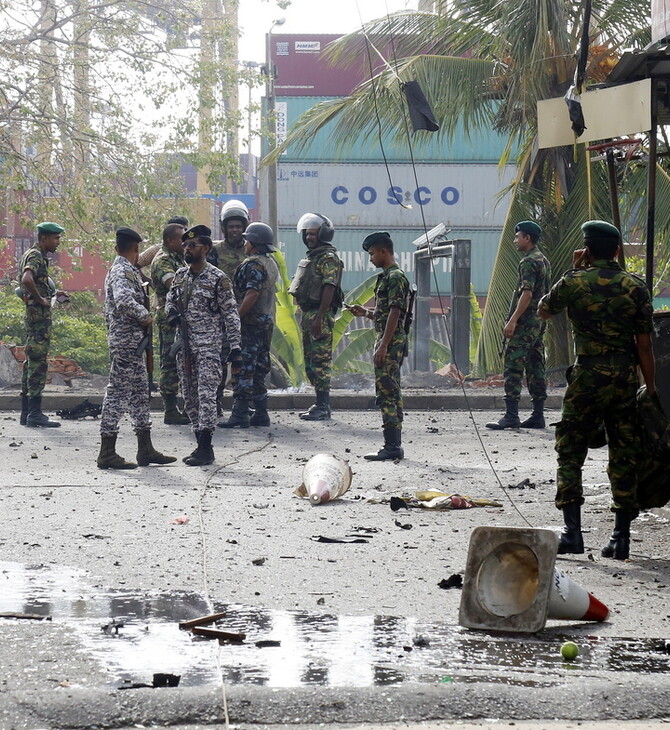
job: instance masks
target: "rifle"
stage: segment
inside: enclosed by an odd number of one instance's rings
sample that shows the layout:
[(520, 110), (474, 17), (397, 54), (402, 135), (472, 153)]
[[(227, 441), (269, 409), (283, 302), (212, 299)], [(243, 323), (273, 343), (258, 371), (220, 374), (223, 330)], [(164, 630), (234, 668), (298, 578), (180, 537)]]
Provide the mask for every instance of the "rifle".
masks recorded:
[[(148, 389), (149, 401), (151, 400), (152, 392), (154, 367), (153, 346), (153, 331), (152, 324), (145, 325), (145, 333), (136, 350), (136, 355), (140, 356), (145, 353), (148, 381)], [(144, 304), (147, 310), (151, 313), (149, 291), (150, 281), (142, 274), (144, 293)]]
[[(170, 359), (176, 359), (177, 354), (181, 351), (183, 355), (185, 373), (190, 376), (192, 372), (191, 359), (191, 355), (188, 336), (188, 327), (185, 314), (185, 309), (181, 295), (176, 300), (178, 318), (177, 329), (174, 342), (169, 352)], [(170, 318), (167, 323), (174, 325)]]
[(411, 284), (408, 299), (408, 304), (404, 319), (403, 325), (406, 335), (405, 345), (399, 364), (401, 367), (407, 355), (409, 350), (409, 334), (414, 317), (414, 305), (417, 289), (417, 284)]

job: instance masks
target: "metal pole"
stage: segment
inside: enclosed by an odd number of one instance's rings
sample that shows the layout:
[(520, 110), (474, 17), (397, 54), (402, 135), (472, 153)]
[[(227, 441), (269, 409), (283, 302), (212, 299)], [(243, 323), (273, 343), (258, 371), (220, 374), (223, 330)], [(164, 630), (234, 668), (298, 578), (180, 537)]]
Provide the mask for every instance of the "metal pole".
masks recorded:
[(452, 272), (452, 312), (451, 317), (453, 344), (452, 361), (461, 373), (467, 374), (469, 370), (470, 320), (470, 290), (471, 268), (471, 240), (453, 240), (454, 250)]
[[(610, 196), (612, 212), (612, 222), (621, 232), (621, 227), (620, 210), (618, 196), (618, 188), (614, 155), (614, 151), (609, 147), (606, 151), (606, 160), (608, 175)], [(618, 261), (622, 268), (625, 268), (625, 256), (623, 246), (623, 239), (620, 247)]]
[[(266, 97), (266, 107), (269, 145), (268, 147), (270, 153), (276, 148), (275, 93), (274, 83), (275, 79), (275, 68), (272, 60), (271, 45), (271, 38), (272, 30), (278, 25), (282, 25), (285, 21), (284, 17), (272, 22), (266, 37), (266, 66), (267, 74)], [(275, 240), (279, 241), (277, 206), (277, 164), (273, 162), (267, 166), (268, 181), (267, 185), (268, 195), (268, 217), (267, 222), (275, 233)]]
[(430, 253), (428, 249), (424, 249), (415, 252), (415, 282), (417, 286), (416, 303), (416, 311), (414, 331), (414, 370), (427, 373), (430, 369), (429, 351), (430, 329), (430, 294), (431, 266)]
[(657, 147), (657, 96), (656, 81), (652, 77), (651, 84), (651, 126), (649, 142), (648, 182), (647, 187), (648, 200), (646, 246), (645, 276), (647, 286), (652, 293), (653, 291), (654, 255), (655, 215), (656, 181)]

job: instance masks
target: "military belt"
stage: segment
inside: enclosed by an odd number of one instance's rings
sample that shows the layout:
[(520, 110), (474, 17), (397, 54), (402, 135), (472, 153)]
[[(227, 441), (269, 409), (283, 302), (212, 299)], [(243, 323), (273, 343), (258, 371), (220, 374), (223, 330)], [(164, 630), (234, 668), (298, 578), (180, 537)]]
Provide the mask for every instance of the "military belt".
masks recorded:
[(636, 359), (634, 353), (609, 353), (611, 354), (591, 355), (578, 355), (576, 359), (576, 364), (584, 366), (603, 365), (615, 366), (630, 365), (636, 364)]

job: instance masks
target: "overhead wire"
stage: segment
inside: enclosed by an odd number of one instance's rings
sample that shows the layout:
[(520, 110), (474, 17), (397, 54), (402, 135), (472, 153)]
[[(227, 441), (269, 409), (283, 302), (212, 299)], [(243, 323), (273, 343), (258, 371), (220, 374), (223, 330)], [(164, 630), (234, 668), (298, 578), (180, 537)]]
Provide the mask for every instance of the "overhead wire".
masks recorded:
[[(444, 322), (446, 334), (453, 361), (457, 371), (459, 384), (466, 404), (467, 410), (483, 455), (498, 485), (512, 507), (518, 515), (529, 527), (533, 526), (516, 504), (509, 491), (504, 485), (490, 456), (480, 432), (464, 382), (459, 365), (455, 358), (452, 338), (448, 322), (448, 313), (444, 305), (432, 251), (432, 244), (428, 235), (429, 231), (426, 220), (423, 205), (419, 204), (421, 219), (429, 255), (429, 260), (437, 294), (440, 311), (440, 315)], [(420, 188), (418, 174), (410, 132), (407, 111), (404, 104), (401, 104), (403, 123), (416, 189)], [(397, 70), (398, 64), (396, 55), (395, 44), (388, 5), (385, 1), (388, 30), (394, 66)], [(372, 87), (375, 109), (377, 114), (376, 90), (373, 83)], [(361, 26), (365, 39), (369, 42), (368, 36), (361, 18)], [(395, 75), (400, 86), (402, 81), (396, 71)], [(381, 141), (381, 122), (379, 122), (380, 137)], [(356, 0), (357, 7), (360, 15), (360, 9)]]

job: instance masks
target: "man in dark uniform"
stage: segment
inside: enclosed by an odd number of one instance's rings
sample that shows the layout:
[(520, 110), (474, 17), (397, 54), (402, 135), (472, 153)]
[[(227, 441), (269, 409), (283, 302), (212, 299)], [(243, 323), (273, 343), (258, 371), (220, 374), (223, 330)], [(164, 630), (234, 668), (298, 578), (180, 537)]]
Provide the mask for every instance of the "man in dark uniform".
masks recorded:
[(370, 262), (384, 271), (379, 275), (375, 289), (375, 309), (371, 311), (356, 304), (350, 311), (356, 316), (373, 319), (377, 337), (374, 354), (376, 401), (381, 410), (384, 436), (384, 445), (378, 452), (365, 455), (364, 459), (373, 461), (402, 459), (405, 455), (401, 445), (401, 433), (403, 417), (403, 403), (400, 382), (400, 368), (405, 353), (407, 337), (404, 325), (409, 289), (408, 278), (395, 262), (393, 244), (388, 232), (375, 232), (366, 237), (361, 247), (370, 254)]
[(640, 451), (639, 433), (636, 421), (636, 393), (639, 383), (637, 368), (639, 366), (649, 394), (655, 394), (653, 353), (651, 337), (653, 309), (649, 292), (643, 280), (621, 269), (616, 260), (621, 238), (618, 228), (604, 221), (589, 221), (582, 226), (585, 248), (575, 251), (572, 270), (566, 272), (539, 304), (539, 316), (546, 319), (566, 309), (573, 328), (576, 359), (564, 397), (561, 420), (556, 427), (556, 448), (558, 459), (556, 506), (563, 511), (565, 525), (557, 552), (579, 554), (584, 552), (581, 524), (581, 506), (584, 502), (581, 470), (587, 454), (589, 437), (604, 421), (609, 451), (608, 474), (613, 495), (612, 510), (615, 514), (615, 526), (610, 542), (602, 551), (603, 556), (623, 560), (629, 557), (630, 523), (638, 514), (636, 461)]
[[(223, 239), (214, 242), (207, 261), (216, 266), (227, 275), (232, 283), (238, 266), (246, 259), (243, 235), (249, 223), (249, 212), (245, 204), (238, 200), (229, 200), (222, 207), (220, 215), (220, 228)], [(227, 360), (230, 351), (226, 340), (224, 337), (222, 355), (222, 379), (217, 390), (217, 412), (220, 416), (222, 412), (221, 402), (228, 375)], [(225, 421), (217, 425), (224, 427)]]
[[(515, 245), (524, 255), (518, 266), (519, 277), (518, 284), (508, 320), (503, 329), (503, 337), (507, 342), (505, 350), (504, 366), (506, 414), (499, 420), (487, 423), (488, 428), (499, 430), (509, 428), (545, 428), (544, 407), (547, 396), (543, 340), (545, 325), (536, 312), (539, 299), (548, 292), (551, 282), (550, 263), (537, 247), (542, 228), (532, 221), (522, 221), (515, 226)], [(526, 375), (528, 388), (533, 402), (532, 415), (521, 423), (518, 411), (524, 371)]]
[[(274, 234), (270, 226), (259, 222), (249, 225), (244, 234), (246, 259), (236, 270), (233, 282), (234, 293), (239, 306), (239, 313), (241, 324), (241, 343), (242, 365), (239, 374), (234, 377), (234, 401), (231, 415), (227, 422), (218, 425), (224, 428), (259, 426), (270, 426), (270, 420), (267, 408), (268, 397), (265, 380), (270, 371), (270, 350), (276, 305), (276, 284), (279, 274), (277, 266), (270, 254), (274, 251)], [(249, 417), (249, 403), (253, 403), (254, 415)]]
[(316, 401), (307, 411), (299, 414), (301, 419), (310, 421), (327, 420), (331, 417), (329, 398), (331, 375), (334, 318), (343, 301), (341, 283), (343, 264), (331, 242), (335, 233), (332, 221), (322, 214), (305, 213), (297, 223), (297, 231), (301, 233), (303, 242), (308, 248), (307, 258), (300, 261), (289, 289), (301, 311), (301, 326), (306, 375), (315, 389)]
[(157, 300), (155, 319), (159, 334), (160, 367), (161, 371), (159, 386), (164, 405), (164, 423), (171, 425), (189, 425), (189, 418), (177, 408), (177, 400), (179, 389), (179, 378), (177, 370), (176, 357), (170, 352), (174, 344), (176, 329), (168, 324), (165, 312), (166, 297), (177, 270), (183, 266), (182, 237), (185, 229), (181, 224), (173, 223), (167, 225), (163, 230), (163, 248), (152, 261), (150, 273)]
[[(143, 353), (137, 351), (153, 320), (150, 312), (145, 305), (146, 300), (141, 271), (137, 267), (141, 236), (134, 230), (124, 227), (116, 231), (116, 247), (117, 256), (105, 280), (105, 319), (108, 330), (108, 339), (111, 363), (108, 383), (103, 401), (100, 424), (101, 446), (96, 465), (102, 469), (130, 469), (151, 464), (167, 464), (176, 461), (175, 457), (164, 455), (154, 449), (151, 439), (151, 429), (148, 376)], [(137, 437), (137, 463), (125, 461), (115, 450), (120, 420), (128, 412)]]
[(20, 291), (26, 305), (25, 326), (26, 330), (25, 351), (26, 357), (23, 368), (22, 379), (22, 407), (20, 421), (22, 425), (34, 427), (60, 427), (60, 423), (49, 419), (41, 410), (42, 394), (46, 383), (48, 368), (47, 359), (51, 333), (51, 307), (52, 297), (57, 293), (48, 272), (49, 261), (46, 254), (57, 251), (64, 228), (53, 222), (44, 222), (37, 225), (37, 242), (23, 256), (20, 264), (21, 282)]

